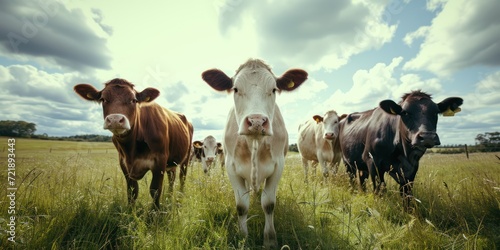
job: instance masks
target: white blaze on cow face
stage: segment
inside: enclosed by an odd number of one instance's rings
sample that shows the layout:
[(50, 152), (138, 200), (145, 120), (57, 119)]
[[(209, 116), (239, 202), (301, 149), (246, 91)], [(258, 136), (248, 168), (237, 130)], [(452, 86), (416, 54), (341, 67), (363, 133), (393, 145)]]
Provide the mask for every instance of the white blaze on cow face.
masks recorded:
[(269, 70), (265, 68), (243, 68), (234, 78), (234, 85), (233, 89), (234, 93), (235, 113), (238, 125), (238, 135), (265, 136), (269, 136), (273, 135), (272, 126), (272, 120), (273, 120), (277, 89), (276, 84), (276, 80)]

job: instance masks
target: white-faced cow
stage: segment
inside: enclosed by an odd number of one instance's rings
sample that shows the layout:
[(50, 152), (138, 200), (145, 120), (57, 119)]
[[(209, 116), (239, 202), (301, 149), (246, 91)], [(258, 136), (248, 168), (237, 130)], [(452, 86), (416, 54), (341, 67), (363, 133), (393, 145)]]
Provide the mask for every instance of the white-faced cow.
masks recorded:
[(150, 194), (154, 201), (155, 206), (159, 207), (160, 196), (162, 192), (164, 173), (168, 174), (170, 190), (174, 183), (176, 166), (181, 166), (180, 173), (181, 188), (184, 184), (192, 139), (193, 128), (184, 115), (161, 107), (152, 101), (159, 95), (159, 90), (152, 88), (147, 88), (140, 92), (136, 91), (133, 84), (123, 79), (113, 79), (105, 84), (104, 90), (99, 91), (89, 84), (79, 84), (74, 87), (75, 92), (86, 100), (101, 103), (103, 108), (104, 129), (110, 130), (113, 134), (112, 140), (119, 154), (119, 163), (126, 179), (128, 199), (129, 203), (134, 203), (138, 195), (139, 187), (137, 182), (151, 169), (153, 177), (150, 186)]
[(291, 69), (278, 78), (272, 73), (270, 67), (260, 60), (252, 59), (241, 65), (232, 78), (228, 76), (220, 70), (213, 69), (203, 72), (202, 77), (213, 89), (220, 91), (226, 91), (233, 93), (234, 105), (229, 112), (224, 134), (223, 144), (226, 157), (226, 170), (234, 191), (239, 222), (241, 232), (246, 236), (248, 235), (247, 224), (247, 217), (249, 206), (250, 189), (257, 192), (264, 182), (264, 186), (261, 196), (261, 205), (265, 215), (264, 240), (264, 246), (269, 248), (277, 246), (277, 241), (273, 218), (278, 183), (281, 177), (288, 146), (288, 136), (281, 113), (276, 103), (276, 94), (283, 90), (288, 91), (294, 90), (307, 79), (307, 73), (300, 69)]
[(208, 174), (217, 157), (219, 147), (221, 147), (221, 143), (216, 142), (216, 138), (210, 135), (203, 140), (203, 142), (199, 141), (194, 141), (193, 144), (194, 149), (200, 151), (200, 156), (203, 170), (205, 174)]
[[(388, 172), (400, 185), (400, 192), (406, 204), (411, 198), (411, 191), (414, 179), (418, 170), (420, 159), (427, 149), (441, 144), (436, 129), (439, 114), (450, 115), (460, 111), (459, 106), (463, 104), (463, 99), (458, 97), (450, 97), (439, 103), (433, 103), (430, 95), (420, 91), (414, 91), (404, 95), (398, 105), (393, 100), (383, 100), (376, 109), (349, 115), (340, 123), (340, 143), (344, 161), (352, 179), (356, 171), (368, 172), (373, 184), (374, 192), (379, 192), (381, 188), (385, 186), (384, 173)], [(366, 173), (360, 181), (361, 185), (367, 177)]]
[(346, 115), (339, 117), (336, 111), (332, 110), (327, 112), (326, 112), (324, 116), (316, 115), (299, 126), (298, 133), (299, 133), (297, 146), (302, 158), (303, 167), (304, 167), (305, 178), (306, 182), (308, 178), (308, 161), (312, 161), (314, 169), (316, 171), (316, 166), (319, 162), (322, 168), (323, 177), (328, 177), (330, 168), (335, 173), (341, 159), (341, 153), (337, 137), (338, 137), (339, 131), (338, 124), (340, 120), (346, 116)]

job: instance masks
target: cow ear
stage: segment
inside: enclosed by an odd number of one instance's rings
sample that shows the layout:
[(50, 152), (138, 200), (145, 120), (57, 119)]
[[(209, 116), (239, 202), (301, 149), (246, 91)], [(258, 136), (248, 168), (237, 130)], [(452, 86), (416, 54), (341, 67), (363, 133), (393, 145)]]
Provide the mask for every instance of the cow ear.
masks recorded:
[(95, 89), (92, 85), (86, 84), (79, 84), (75, 86), (74, 87), (74, 91), (80, 96), (85, 99), (89, 101), (94, 101), (99, 102), (99, 101), (101, 97), (101, 92)]
[(202, 79), (209, 85), (216, 90), (219, 91), (229, 90), (232, 89), (233, 85), (232, 79), (225, 74), (225, 73), (218, 69), (209, 69), (211, 70), (204, 71), (202, 74)]
[(308, 74), (307, 72), (301, 69), (291, 69), (284, 73), (281, 77), (277, 78), (277, 86), (280, 90), (291, 91), (295, 89), (301, 85), (301, 84), (307, 80)]
[(379, 107), (387, 113), (389, 114), (396, 115), (400, 115), (402, 111), (402, 110), (401, 106), (395, 103), (394, 101), (390, 100), (384, 100), (379, 103)]
[(437, 104), (439, 109), (439, 112), (443, 114), (443, 116), (454, 116), (454, 114), (460, 112), (461, 110), (460, 106), (463, 104), (463, 99), (458, 97), (450, 97)]
[(314, 121), (315, 119), (316, 123), (319, 123), (323, 121), (323, 117), (322, 117), (318, 115), (314, 115), (313, 118)]
[(339, 117), (339, 121), (340, 121), (348, 116), (347, 114), (343, 114)]
[(193, 144), (194, 147), (197, 148), (201, 148), (203, 144), (201, 141), (194, 141)]
[(154, 88), (146, 88), (141, 92), (136, 94), (137, 101), (140, 103), (141, 102), (150, 102), (157, 98), (158, 97), (160, 93), (159, 90), (158, 90)]

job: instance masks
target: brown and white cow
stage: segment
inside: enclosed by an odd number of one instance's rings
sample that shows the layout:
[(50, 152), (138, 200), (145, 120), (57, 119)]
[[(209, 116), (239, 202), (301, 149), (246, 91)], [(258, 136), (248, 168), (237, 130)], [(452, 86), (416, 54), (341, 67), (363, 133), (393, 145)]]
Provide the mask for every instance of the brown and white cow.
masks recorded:
[(278, 78), (272, 73), (270, 67), (261, 60), (251, 59), (240, 66), (233, 77), (228, 76), (220, 70), (213, 69), (203, 72), (202, 77), (213, 89), (220, 91), (226, 91), (233, 93), (234, 105), (229, 112), (224, 134), (223, 144), (226, 157), (226, 170), (234, 191), (239, 222), (241, 232), (246, 236), (248, 235), (247, 224), (250, 190), (259, 191), (263, 182), (265, 184), (261, 196), (261, 205), (265, 214), (264, 247), (276, 247), (277, 241), (273, 218), (277, 188), (283, 169), (288, 146), (288, 136), (282, 116), (276, 102), (276, 94), (282, 91), (293, 91), (307, 79), (307, 73), (300, 69), (291, 69)]
[(339, 131), (338, 124), (340, 120), (346, 116), (344, 114), (340, 118), (335, 110), (331, 110), (326, 112), (324, 116), (316, 115), (299, 126), (298, 133), (299, 132), (297, 146), (302, 158), (305, 176), (305, 180), (308, 181), (308, 161), (312, 161), (314, 170), (316, 170), (316, 165), (320, 163), (324, 178), (328, 177), (330, 168), (334, 174), (341, 160), (341, 153), (337, 137), (338, 137)]
[[(450, 97), (439, 103), (434, 103), (429, 94), (419, 91), (414, 91), (404, 95), (398, 105), (393, 100), (385, 100), (379, 103), (379, 107), (368, 111), (351, 114), (341, 121), (339, 138), (344, 161), (352, 179), (356, 172), (369, 173), (373, 184), (374, 192), (379, 192), (385, 186), (384, 175), (387, 171), (400, 185), (400, 192), (406, 204), (411, 198), (411, 191), (414, 179), (418, 170), (420, 159), (427, 149), (441, 144), (436, 130), (439, 114), (446, 116), (453, 115), (460, 110), (459, 106), (463, 104), (463, 99), (458, 97)], [(360, 177), (361, 185), (367, 177), (366, 173)]]
[(194, 141), (193, 144), (194, 150), (199, 150), (202, 166), (202, 168), (205, 174), (208, 174), (217, 157), (219, 147), (221, 147), (221, 143), (218, 143), (214, 137), (210, 135), (209, 135), (202, 141)]
[(161, 107), (152, 101), (159, 96), (159, 90), (152, 88), (147, 88), (140, 92), (136, 91), (133, 84), (124, 79), (117, 78), (106, 83), (104, 89), (98, 91), (90, 84), (79, 84), (74, 87), (74, 91), (86, 100), (101, 103), (103, 108), (104, 128), (113, 133), (112, 140), (119, 154), (119, 162), (127, 183), (128, 203), (134, 203), (138, 195), (139, 189), (137, 181), (144, 177), (147, 171), (151, 170), (153, 175), (150, 187), (150, 194), (154, 201), (154, 205), (158, 208), (163, 185), (164, 173), (168, 174), (170, 190), (174, 183), (176, 166), (180, 166), (180, 175), (181, 187), (184, 185), (193, 131), (193, 127), (183, 114), (177, 113)]

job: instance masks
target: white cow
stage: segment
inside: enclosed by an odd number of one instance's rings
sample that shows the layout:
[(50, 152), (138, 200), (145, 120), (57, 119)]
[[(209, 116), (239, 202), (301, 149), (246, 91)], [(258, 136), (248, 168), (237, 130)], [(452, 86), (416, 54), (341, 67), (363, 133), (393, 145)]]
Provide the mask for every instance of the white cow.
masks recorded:
[(264, 182), (264, 186), (261, 196), (261, 205), (265, 214), (264, 243), (265, 248), (275, 248), (277, 244), (276, 234), (274, 226), (273, 217), (278, 183), (281, 177), (288, 147), (288, 136), (282, 116), (276, 102), (276, 94), (283, 90), (288, 91), (294, 90), (307, 79), (307, 73), (300, 69), (290, 69), (280, 77), (276, 77), (271, 71), (270, 67), (260, 60), (252, 59), (241, 65), (232, 78), (228, 76), (220, 70), (216, 69), (206, 70), (201, 77), (215, 90), (233, 93), (234, 105), (229, 112), (224, 134), (223, 144), (226, 157), (226, 170), (234, 191), (240, 229), (244, 236), (248, 235), (247, 224), (250, 190), (258, 192)]
[(312, 166), (316, 171), (316, 166), (318, 162), (321, 164), (323, 176), (326, 178), (329, 174), (329, 167), (335, 173), (342, 156), (339, 144), (337, 138), (339, 131), (338, 122), (347, 115), (339, 117), (336, 111), (331, 110), (325, 113), (324, 117), (317, 115), (313, 116), (313, 119), (308, 120), (299, 126), (298, 133), (299, 133), (297, 146), (302, 157), (302, 161), (305, 175), (305, 180), (308, 181), (308, 161), (313, 161)]
[(193, 144), (193, 148), (201, 150), (201, 156), (200, 154), (201, 159), (202, 167), (205, 174), (208, 174), (210, 169), (216, 158), (216, 157), (220, 143), (217, 143), (216, 139), (213, 136), (209, 135), (202, 141), (204, 142), (198, 141), (194, 141)]

